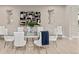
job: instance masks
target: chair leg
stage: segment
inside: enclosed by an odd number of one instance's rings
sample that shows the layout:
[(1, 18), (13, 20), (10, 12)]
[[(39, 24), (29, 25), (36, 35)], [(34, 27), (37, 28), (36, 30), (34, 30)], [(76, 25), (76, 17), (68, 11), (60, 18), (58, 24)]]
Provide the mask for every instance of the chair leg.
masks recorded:
[(14, 45), (14, 51), (16, 55), (16, 47)]
[(38, 52), (40, 55), (40, 47), (38, 47)]
[(13, 43), (15, 42), (12, 42), (12, 50), (14, 47)]
[(47, 47), (45, 45), (46, 53), (47, 55)]
[(57, 48), (57, 42), (55, 40), (54, 43), (56, 46)]
[(27, 44), (28, 42), (28, 37), (27, 39)]
[(40, 47), (39, 47), (35, 45), (34, 46), (33, 50), (35, 50), (36, 47), (38, 54), (40, 54)]
[(24, 54), (26, 50), (26, 46), (25, 44), (23, 51), (23, 55)]
[(34, 51), (35, 49), (35, 44), (33, 49)]
[(33, 44), (33, 38), (31, 38), (32, 42)]
[(14, 51), (16, 55), (17, 47), (14, 46), (15, 51)]
[(6, 41), (4, 44), (4, 49), (6, 45)]

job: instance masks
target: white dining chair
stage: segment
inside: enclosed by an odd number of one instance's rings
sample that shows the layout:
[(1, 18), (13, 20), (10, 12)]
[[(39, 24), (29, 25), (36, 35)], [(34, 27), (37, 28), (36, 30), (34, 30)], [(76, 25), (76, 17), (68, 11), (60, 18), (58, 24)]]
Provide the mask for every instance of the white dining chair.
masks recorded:
[(5, 30), (5, 26), (0, 26), (0, 35), (4, 35), (5, 31), (4, 33)]
[(49, 41), (54, 43), (56, 46), (57, 48), (57, 37), (59, 36), (49, 36)]
[(63, 34), (63, 27), (61, 26), (57, 26), (57, 33), (59, 38), (62, 38)]
[(5, 41), (4, 46), (5, 49), (5, 46), (9, 43), (13, 44), (12, 45), (12, 49), (13, 47), (14, 36), (13, 35), (9, 35), (8, 33), (8, 29), (4, 29), (6, 30), (3, 32), (5, 32), (4, 37), (4, 43)]
[(49, 37), (49, 41), (54, 43), (56, 46), (57, 48), (57, 43), (58, 35), (57, 28), (54, 28), (54, 32), (53, 30), (54, 35), (50, 35)]
[(37, 27), (37, 34), (39, 37), (40, 32), (43, 31), (44, 31), (44, 27), (40, 26), (41, 27)]
[(26, 49), (26, 41), (24, 39), (24, 32), (14, 32), (14, 47), (16, 48), (21, 47), (25, 47)]
[(23, 32), (24, 31), (24, 27), (18, 27), (17, 30), (19, 32)]
[(34, 40), (34, 49), (35, 47), (35, 46), (39, 48), (38, 50), (39, 50), (38, 52), (40, 53), (40, 47), (41, 48), (45, 48), (46, 50), (46, 54), (47, 52), (47, 45), (50, 45), (48, 44), (44, 45), (42, 44), (42, 40), (45, 40), (43, 39), (42, 38), (42, 33), (40, 31), (40, 35), (38, 40)]
[(57, 26), (57, 34), (59, 35), (63, 35), (63, 30), (62, 26)]
[(41, 38), (41, 33), (40, 31), (40, 35), (38, 40), (34, 40), (34, 44), (41, 47), (42, 45), (41, 40), (42, 36)]

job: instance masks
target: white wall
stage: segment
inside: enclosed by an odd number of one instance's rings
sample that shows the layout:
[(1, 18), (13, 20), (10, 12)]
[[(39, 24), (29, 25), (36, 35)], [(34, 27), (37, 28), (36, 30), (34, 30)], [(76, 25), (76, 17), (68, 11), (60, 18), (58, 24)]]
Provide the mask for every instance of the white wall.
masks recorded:
[(69, 35), (71, 38), (75, 38), (76, 37), (77, 38), (78, 37), (79, 39), (78, 35), (79, 37), (79, 29), (78, 18), (79, 6), (75, 5), (76, 6), (72, 5), (70, 6), (66, 6), (66, 14), (67, 12), (66, 16), (68, 16), (66, 18), (69, 23), (68, 22), (69, 26)]
[[(67, 35), (68, 29), (67, 25), (68, 26), (67, 24), (66, 26), (67, 22), (65, 19), (65, 6), (0, 6), (0, 25), (7, 25), (7, 20), (8, 22), (7, 17), (7, 15), (6, 10), (9, 9), (13, 9), (13, 18), (11, 19), (15, 20), (10, 24), (7, 26), (11, 32), (16, 30), (16, 29), (19, 25), (19, 21), (18, 23), (20, 16), (20, 11), (40, 11), (41, 13), (41, 25), (47, 27), (47, 28), (51, 27), (52, 28), (50, 32), (51, 32), (52, 32), (55, 27), (59, 25), (62, 25), (63, 27), (64, 36), (65, 34), (67, 37), (68, 33)], [(48, 12), (49, 9), (54, 9), (55, 11), (54, 17), (52, 17), (52, 23), (50, 24), (48, 24), (49, 19), (47, 18), (49, 17)], [(51, 33), (51, 34), (52, 34), (53, 33)]]
[[(42, 20), (41, 18), (42, 22), (42, 26), (44, 26), (48, 28), (50, 28), (52, 29), (49, 29), (51, 34), (52, 34), (52, 31), (55, 30), (53, 29), (59, 25), (63, 26), (63, 31), (65, 36), (65, 28), (64, 30), (65, 26), (64, 22), (65, 18), (65, 15), (64, 17), (65, 13), (65, 6), (44, 6), (46, 7), (42, 7), (41, 11), (40, 9), (41, 12), (41, 16)], [(50, 9), (54, 9), (54, 16), (52, 16), (52, 20), (50, 24), (48, 24), (49, 21), (48, 16), (49, 18), (48, 10), (52, 10)]]

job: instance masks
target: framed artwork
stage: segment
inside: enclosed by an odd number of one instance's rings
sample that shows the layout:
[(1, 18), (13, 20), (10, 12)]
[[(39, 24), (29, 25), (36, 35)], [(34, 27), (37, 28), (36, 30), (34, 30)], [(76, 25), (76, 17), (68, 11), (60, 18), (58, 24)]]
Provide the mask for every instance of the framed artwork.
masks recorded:
[(36, 11), (36, 12), (31, 11), (25, 12), (27, 11), (21, 11), (20, 14), (20, 22), (21, 20), (20, 25), (26, 25), (24, 24), (30, 22), (28, 21), (33, 21), (38, 23), (39, 25), (41, 22), (41, 13)]

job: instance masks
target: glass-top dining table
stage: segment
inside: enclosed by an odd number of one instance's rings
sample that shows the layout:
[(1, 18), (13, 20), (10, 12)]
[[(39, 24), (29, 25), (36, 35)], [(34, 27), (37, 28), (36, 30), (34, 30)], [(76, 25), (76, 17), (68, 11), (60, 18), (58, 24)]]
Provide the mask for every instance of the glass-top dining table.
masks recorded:
[(27, 39), (27, 42), (31, 40), (32, 40), (32, 44), (34, 41), (34, 40), (38, 40), (39, 37), (36, 32), (25, 32), (24, 37), (26, 41)]
[(39, 37), (36, 32), (24, 32), (24, 37), (27, 38), (39, 38)]
[[(25, 39), (28, 43), (29, 40), (35, 41), (33, 40), (38, 40), (39, 37), (36, 32), (24, 32), (24, 41)], [(9, 36), (14, 37), (14, 33), (7, 33), (9, 34), (4, 36)]]
[[(30, 46), (34, 46), (34, 40), (38, 40), (39, 37), (36, 32), (24, 32), (24, 39), (29, 45)], [(8, 33), (8, 35), (3, 35), (6, 36), (8, 38), (9, 42), (15, 42), (13, 41), (15, 40), (12, 41), (12, 40), (14, 37), (14, 33)], [(6, 40), (5, 42), (7, 42)]]

